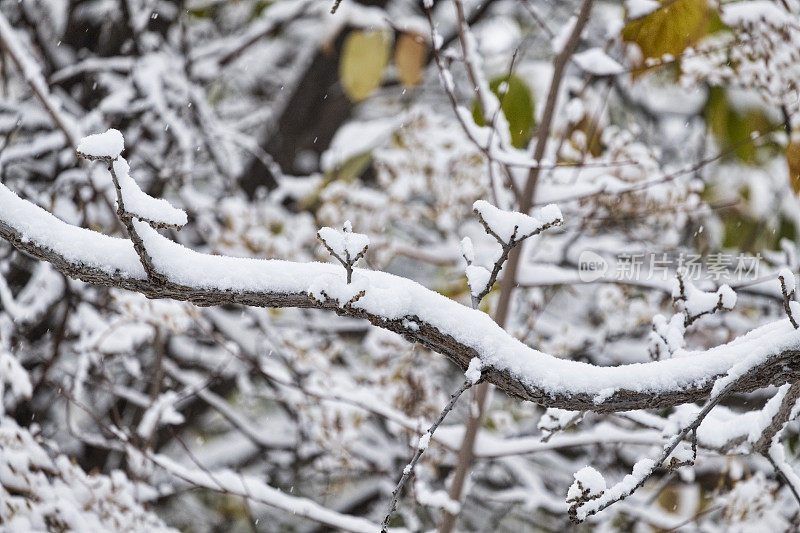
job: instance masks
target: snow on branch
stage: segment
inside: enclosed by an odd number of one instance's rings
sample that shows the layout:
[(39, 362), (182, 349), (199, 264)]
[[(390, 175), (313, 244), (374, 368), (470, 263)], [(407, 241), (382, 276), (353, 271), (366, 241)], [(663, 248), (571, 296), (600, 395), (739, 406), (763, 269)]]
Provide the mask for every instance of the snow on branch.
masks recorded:
[(746, 426), (747, 431), (747, 441), (751, 446), (753, 451), (766, 454), (775, 439), (779, 438), (781, 433), (785, 427), (786, 423), (797, 417), (798, 400), (800, 396), (800, 384), (795, 383), (782, 385), (778, 391), (757, 414), (756, 421)]
[(124, 211), (138, 219), (148, 223), (155, 227), (172, 228), (179, 229), (187, 223), (187, 216), (185, 211), (174, 207), (165, 200), (154, 198), (141, 190), (136, 182), (129, 174), (130, 167), (124, 158), (119, 157), (112, 164), (112, 171), (121, 196), (121, 206)]
[[(140, 262), (150, 280), (163, 282), (163, 277), (153, 265), (152, 259), (143, 242), (142, 235), (144, 228), (171, 228), (180, 229), (188, 220), (185, 212), (174, 207), (165, 200), (154, 198), (142, 191), (129, 174), (129, 165), (120, 155), (124, 147), (124, 140), (120, 132), (112, 128), (103, 133), (92, 135), (84, 138), (79, 142), (77, 152), (79, 156), (94, 160), (106, 162), (117, 194), (117, 214), (127, 230)], [(138, 226), (134, 218), (147, 223), (143, 226)]]
[(668, 321), (663, 315), (659, 314), (655, 315), (652, 320), (653, 324), (653, 330), (650, 335), (650, 345), (649, 352), (652, 360), (659, 360), (663, 354), (667, 354), (671, 357), (685, 346), (684, 334), (686, 329), (685, 322), (685, 315), (681, 313), (676, 313)]
[[(672, 469), (692, 462), (696, 456), (697, 429), (703, 421), (722, 398), (732, 391), (737, 383), (747, 375), (741, 374), (731, 380), (729, 374), (717, 380), (716, 386), (725, 383), (719, 392), (711, 397), (697, 415), (669, 439), (658, 459), (644, 458), (638, 460), (632, 468), (632, 472), (606, 490), (598, 491), (602, 483), (593, 475), (585, 469), (575, 474), (576, 481), (567, 493), (567, 501), (570, 505), (569, 514), (573, 521), (582, 522), (588, 517), (626, 498), (643, 486), (647, 479), (651, 477), (660, 466)], [(692, 433), (692, 457), (690, 461), (685, 461), (685, 456), (680, 446), (689, 433)], [(578, 480), (588, 479), (593, 489), (588, 496), (583, 496), (585, 492), (578, 486)], [(756, 367), (749, 370), (754, 371)]]
[(111, 161), (119, 157), (124, 148), (124, 139), (121, 132), (113, 128), (102, 133), (89, 135), (82, 138), (78, 144), (76, 150), (80, 156), (90, 160), (100, 160)]
[(0, 416), (0, 498), (3, 504), (0, 508), (0, 529), (5, 531), (76, 531), (91, 533), (114, 531), (145, 531), (155, 533), (177, 533), (177, 529), (166, 526), (161, 519), (142, 505), (142, 501), (157, 495), (157, 490), (129, 479), (118, 469), (108, 475), (85, 472), (74, 459), (62, 453), (52, 453), (56, 443), (46, 441), (26, 428), (20, 426), (10, 417)]
[[(0, 185), (0, 235), (20, 250), (48, 262), (67, 275), (89, 282), (140, 292), (152, 298), (171, 298), (205, 306), (235, 304), (265, 307), (312, 307), (333, 310), (342, 315), (367, 319), (375, 325), (401, 334), (406, 338), (442, 354), (465, 370), (474, 357), (481, 359), (482, 377), (510, 395), (549, 407), (600, 412), (666, 407), (707, 398), (715, 381), (746, 359), (742, 372), (758, 364), (759, 370), (734, 381), (739, 391), (752, 390), (800, 372), (797, 348), (800, 335), (785, 319), (766, 324), (728, 343), (707, 350), (686, 352), (680, 358), (614, 367), (603, 367), (562, 359), (522, 344), (482, 312), (474, 310), (407, 279), (379, 271), (359, 271), (370, 290), (353, 304), (344, 308), (337, 301), (315, 299), (310, 292), (313, 286), (325, 289), (324, 281), (340, 273), (333, 265), (230, 257), (198, 253), (162, 236), (146, 223), (131, 221), (138, 242), (105, 236), (96, 232), (69, 225)], [(723, 305), (731, 299), (723, 294)]]
[(684, 336), (686, 329), (701, 317), (722, 310), (731, 310), (736, 304), (736, 293), (727, 285), (722, 285), (714, 292), (706, 292), (697, 288), (691, 283), (684, 280), (679, 270), (674, 281), (672, 291), (673, 303), (679, 309), (669, 320), (662, 315), (658, 314), (653, 317), (653, 329), (650, 335), (649, 352), (651, 359), (656, 360), (661, 359), (665, 355), (671, 357), (684, 348), (685, 344)]
[(351, 221), (346, 220), (341, 231), (328, 227), (324, 227), (319, 230), (317, 234), (319, 239), (332, 256), (340, 262), (346, 270), (347, 274), (347, 282), (349, 285), (352, 281), (353, 268), (356, 262), (364, 256), (369, 245), (369, 236), (358, 233), (353, 233)]
[(547, 442), (557, 433), (565, 430), (581, 421), (583, 417), (584, 413), (555, 408), (548, 408), (541, 417), (537, 425), (538, 429), (542, 432), (542, 442)]
[(605, 479), (600, 472), (590, 466), (583, 468), (574, 474), (574, 481), (568, 490), (566, 503), (571, 504), (570, 512), (575, 513), (580, 505), (587, 502), (601, 497), (607, 488)]
[(33, 389), (28, 373), (13, 354), (3, 346), (0, 346), (0, 415), (4, 414), (5, 407), (3, 400), (5, 393), (6, 385), (10, 386), (11, 392), (14, 397), (18, 399), (30, 399)]
[(551, 227), (559, 225), (563, 222), (563, 217), (559, 208), (553, 204), (545, 206), (534, 216), (518, 212), (502, 210), (483, 200), (478, 200), (473, 205), (473, 209), (486, 232), (494, 238), (500, 246), (501, 250), (491, 269), (474, 264), (475, 257), (472, 242), (468, 237), (461, 241), (462, 255), (467, 263), (465, 271), (470, 288), (473, 307), (477, 307), (480, 302), (491, 290), (511, 250), (518, 244), (528, 238), (538, 234)]
[[(646, 481), (660, 466), (671, 470), (686, 465), (693, 465), (697, 455), (698, 431), (713, 409), (742, 383), (770, 364), (768, 359), (755, 357), (746, 359), (731, 368), (727, 373), (716, 380), (709, 400), (688, 422), (680, 421), (673, 434), (665, 445), (658, 459), (643, 458), (636, 462), (631, 473), (607, 490), (599, 490), (605, 486), (589, 470), (584, 469), (575, 474), (576, 481), (568, 491), (567, 502), (571, 504), (569, 512), (572, 519), (579, 522), (625, 498), (643, 486)], [(795, 495), (800, 503), (800, 482), (795, 485), (792, 480), (800, 480), (785, 461), (781, 462), (782, 446), (776, 455), (778, 439), (787, 422), (795, 418), (800, 410), (800, 384), (783, 384), (778, 392), (753, 419), (750, 412), (738, 417), (738, 423), (728, 420), (723, 428), (712, 422), (705, 432), (706, 436), (715, 434), (702, 439), (715, 441), (721, 451), (728, 450), (731, 444), (745, 442), (754, 451), (762, 453), (770, 460), (777, 471), (787, 478)], [(684, 441), (691, 433), (691, 448), (685, 445)], [(585, 490), (580, 481), (590, 484), (592, 490)]]
[(175, 403), (180, 399), (175, 391), (167, 391), (159, 396), (144, 413), (137, 429), (137, 434), (143, 438), (149, 439), (157, 427), (163, 425), (175, 425), (184, 423), (184, 417), (175, 408)]
[(542, 208), (535, 217), (518, 212), (502, 210), (483, 200), (478, 200), (473, 205), (474, 210), (487, 233), (494, 237), (502, 245), (514, 245), (553, 226), (563, 223), (563, 217), (559, 208), (554, 204), (550, 204)]
[(346, 515), (324, 507), (308, 499), (287, 494), (264, 483), (255, 476), (244, 475), (230, 470), (212, 471), (184, 466), (161, 454), (144, 454), (139, 450), (129, 446), (128, 453), (138, 460), (145, 459), (157, 465), (172, 475), (198, 487), (234, 495), (292, 513), (297, 516), (323, 524), (336, 530), (357, 533), (373, 533), (379, 530), (377, 525), (365, 519)]
[(69, 144), (75, 148), (79, 136), (78, 129), (73, 118), (66, 113), (59, 102), (51, 94), (47, 83), (38, 64), (27, 52), (26, 47), (20, 40), (16, 32), (4, 14), (0, 11), (0, 46), (10, 57), (23, 77), (52, 119), (54, 124), (63, 134)]
[(449, 401), (440, 413), (436, 421), (430, 426), (428, 430), (419, 437), (413, 457), (403, 470), (401, 477), (393, 491), (389, 506), (381, 524), (381, 533), (387, 533), (390, 519), (395, 510), (401, 491), (413, 472), (422, 455), (427, 449), (434, 434), (464, 392), (471, 387), (475, 382), (468, 378), (451, 396)]
[(736, 293), (727, 285), (723, 285), (713, 292), (706, 292), (697, 288), (690, 282), (684, 280), (682, 274), (678, 271), (672, 294), (674, 302), (682, 309), (685, 315), (684, 326), (689, 326), (702, 316), (721, 310), (732, 310), (736, 303)]
[(142, 191), (136, 182), (129, 174), (130, 168), (126, 160), (120, 156), (124, 148), (124, 139), (121, 133), (115, 129), (110, 129), (105, 132), (84, 137), (78, 144), (77, 151), (79, 156), (90, 160), (107, 162), (118, 194), (118, 209), (121, 218), (132, 216), (146, 222), (155, 227), (174, 228), (178, 229), (187, 223), (187, 216), (185, 212), (172, 206), (166, 200), (154, 198)]
[(600, 47), (595, 47), (576, 54), (572, 57), (573, 61), (585, 72), (597, 76), (610, 76), (620, 74), (624, 72), (624, 68), (616, 61), (610, 57)]

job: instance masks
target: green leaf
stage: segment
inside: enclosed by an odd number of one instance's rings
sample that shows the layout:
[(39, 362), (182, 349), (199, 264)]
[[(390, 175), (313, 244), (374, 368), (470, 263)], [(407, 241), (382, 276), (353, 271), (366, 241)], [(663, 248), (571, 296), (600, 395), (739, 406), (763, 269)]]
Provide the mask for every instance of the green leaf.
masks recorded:
[(351, 182), (361, 176), (369, 165), (372, 163), (372, 151), (370, 150), (365, 152), (354, 155), (339, 165), (334, 169), (326, 174), (325, 184), (338, 180), (347, 182)]
[[(771, 129), (772, 125), (764, 112), (757, 108), (749, 108), (743, 111), (737, 110), (731, 105), (726, 90), (720, 87), (711, 87), (706, 105), (705, 115), (708, 126), (723, 151), (734, 150), (732, 155), (744, 162), (752, 164), (758, 163), (759, 151), (755, 143), (749, 141), (753, 135)], [(772, 147), (768, 144), (764, 148)]]
[(215, 10), (213, 5), (206, 5), (206, 6), (190, 8), (186, 10), (190, 17), (197, 19), (209, 19), (213, 17)]
[[(501, 103), (501, 108), (509, 124), (509, 131), (513, 146), (519, 148), (525, 147), (530, 139), (535, 121), (534, 115), (535, 103), (532, 93), (527, 84), (519, 77), (515, 75), (508, 77), (504, 75), (491, 79), (490, 84), (490, 89)], [(482, 115), (480, 108), (475, 100), (472, 107), (473, 117), (478, 126), (486, 126), (487, 122)], [(505, 93), (501, 92), (501, 87), (505, 89)]]
[(386, 68), (389, 62), (391, 49), (391, 37), (387, 32), (376, 30), (374, 31), (353, 31), (349, 33), (344, 42), (339, 65), (339, 72), (340, 82), (344, 91), (351, 101), (358, 102), (367, 98), (382, 82)]
[(792, 142), (787, 146), (786, 153), (786, 157), (789, 170), (789, 175), (790, 185), (795, 195), (800, 194), (800, 143), (796, 142)]
[(342, 181), (347, 183), (351, 183), (360, 178), (368, 171), (373, 162), (372, 149), (351, 156), (326, 172), (322, 180), (313, 192), (302, 198), (299, 203), (300, 210), (314, 212), (321, 206), (321, 193), (332, 183), (336, 181)]
[(267, 8), (274, 4), (272, 0), (257, 0), (253, 7), (253, 11), (251, 17), (251, 21), (261, 16)]
[[(733, 248), (742, 251), (753, 251), (754, 244), (757, 240), (759, 235), (763, 234), (763, 228), (757, 220), (737, 212), (728, 213), (724, 218), (724, 227), (722, 245), (725, 248)], [(762, 248), (758, 247), (759, 251)]]

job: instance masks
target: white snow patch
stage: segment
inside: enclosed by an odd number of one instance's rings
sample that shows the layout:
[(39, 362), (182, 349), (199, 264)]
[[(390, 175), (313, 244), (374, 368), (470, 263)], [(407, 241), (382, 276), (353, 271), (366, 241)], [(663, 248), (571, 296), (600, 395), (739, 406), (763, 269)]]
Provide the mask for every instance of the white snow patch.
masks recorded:
[(323, 227), (318, 231), (318, 235), (337, 256), (343, 260), (353, 260), (367, 248), (370, 242), (368, 235), (352, 232), (352, 225), (349, 220), (344, 223), (343, 230), (339, 230), (328, 227)]
[(474, 264), (466, 267), (465, 272), (472, 296), (478, 296), (487, 286), (490, 280), (491, 274), (489, 270), (481, 266), (475, 265)]
[(420, 450), (426, 450), (428, 447), (430, 443), (431, 438), (431, 434), (430, 432), (426, 432), (421, 436), (420, 437), (418, 441), (417, 448)]
[(784, 267), (779, 270), (778, 276), (783, 278), (787, 294), (791, 294), (796, 288), (796, 282), (795, 277), (792, 271), (788, 268)]
[(574, 55), (573, 59), (578, 66), (587, 73), (599, 76), (606, 76), (619, 74), (625, 71), (623, 66), (609, 56), (600, 47), (595, 47)]
[(185, 225), (188, 220), (186, 212), (173, 206), (166, 200), (152, 197), (141, 190), (136, 182), (129, 174), (129, 165), (124, 158), (119, 157), (112, 164), (120, 188), (125, 211), (140, 219), (151, 223), (179, 228)]
[(115, 129), (109, 129), (105, 132), (91, 135), (82, 138), (77, 147), (77, 151), (83, 155), (95, 158), (106, 158), (115, 159), (120, 155), (124, 148), (124, 139), (122, 133)]
[(480, 358), (474, 356), (471, 360), (465, 373), (466, 378), (474, 385), (480, 380), (481, 376), (482, 364)]
[(544, 207), (534, 216), (527, 215), (523, 213), (503, 210), (498, 208), (483, 200), (478, 200), (473, 204), (473, 208), (489, 228), (505, 243), (509, 243), (513, 235), (517, 241), (541, 231), (544, 226), (556, 224), (563, 220), (561, 210), (554, 204), (550, 204)]
[(660, 3), (654, 0), (626, 0), (625, 6), (627, 11), (627, 15), (628, 19), (636, 19), (641, 18), (652, 13), (658, 9), (660, 5)]
[(583, 497), (584, 491), (588, 491), (586, 497), (598, 496), (604, 492), (607, 487), (606, 482), (602, 474), (591, 466), (587, 466), (573, 474), (574, 480), (567, 493), (567, 500), (578, 498), (579, 499)]

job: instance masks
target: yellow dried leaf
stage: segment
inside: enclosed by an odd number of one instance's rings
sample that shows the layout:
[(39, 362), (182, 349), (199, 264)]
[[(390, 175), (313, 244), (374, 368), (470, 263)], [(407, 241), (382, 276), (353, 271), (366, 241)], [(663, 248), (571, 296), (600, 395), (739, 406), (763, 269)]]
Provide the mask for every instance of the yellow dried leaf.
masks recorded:
[(624, 41), (637, 44), (641, 50), (643, 60), (650, 58), (662, 58), (666, 53), (676, 58), (688, 47), (693, 45), (700, 39), (707, 34), (712, 11), (706, 0), (661, 0), (668, 5), (642, 18), (634, 20), (627, 24), (622, 31), (622, 37)]
[(391, 36), (386, 32), (379, 30), (373, 31), (353, 31), (346, 37), (343, 47), (339, 67), (340, 82), (345, 93), (352, 101), (357, 102), (365, 99), (376, 89), (380, 86), (390, 58), (391, 46)]
[(411, 88), (417, 86), (422, 80), (428, 53), (428, 47), (425, 38), (421, 34), (415, 33), (402, 33), (398, 40), (395, 52), (395, 63), (397, 70), (398, 77), (404, 87)]

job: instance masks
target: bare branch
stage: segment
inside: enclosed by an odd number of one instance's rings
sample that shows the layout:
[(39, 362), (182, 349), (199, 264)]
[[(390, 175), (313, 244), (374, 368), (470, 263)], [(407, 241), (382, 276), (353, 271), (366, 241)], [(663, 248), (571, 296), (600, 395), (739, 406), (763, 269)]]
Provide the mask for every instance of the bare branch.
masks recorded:
[[(779, 275), (779, 279), (781, 287), (781, 292), (783, 300), (783, 305), (785, 312), (788, 317), (790, 322), (795, 329), (798, 329), (799, 325), (793, 315), (793, 312), (791, 304), (794, 298), (795, 290), (793, 287), (789, 292), (787, 289), (785, 275)], [(792, 284), (794, 284), (794, 280), (792, 280)]]
[(401, 477), (392, 493), (392, 497), (386, 514), (383, 519), (381, 526), (381, 532), (386, 533), (391, 515), (394, 513), (401, 491), (413, 472), (417, 463), (426, 449), (431, 438), (449, 412), (451, 411), (462, 394), (473, 385), (472, 381), (468, 379), (452, 394), (449, 401), (442, 411), (437, 419), (430, 427), (420, 438), (414, 455), (404, 469)]

